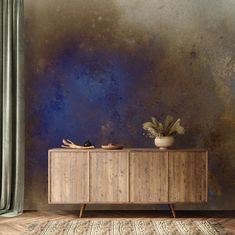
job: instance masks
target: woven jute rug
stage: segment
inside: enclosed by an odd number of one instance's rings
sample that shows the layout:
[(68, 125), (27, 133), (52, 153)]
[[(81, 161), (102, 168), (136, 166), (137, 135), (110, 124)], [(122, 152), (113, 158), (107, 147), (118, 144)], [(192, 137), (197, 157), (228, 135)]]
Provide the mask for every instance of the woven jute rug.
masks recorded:
[(208, 220), (184, 219), (116, 219), (78, 219), (76, 220), (60, 220), (41, 222), (37, 222), (30, 224), (27, 230), (22, 234), (27, 235), (156, 235), (222, 235), (229, 234), (220, 225)]

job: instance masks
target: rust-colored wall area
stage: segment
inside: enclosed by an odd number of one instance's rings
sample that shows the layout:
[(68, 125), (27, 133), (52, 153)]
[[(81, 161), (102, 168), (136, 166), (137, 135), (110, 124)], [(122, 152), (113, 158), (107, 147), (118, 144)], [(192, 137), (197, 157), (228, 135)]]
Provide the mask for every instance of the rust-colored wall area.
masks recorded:
[[(103, 143), (112, 142), (121, 143), (131, 147), (154, 147), (153, 141), (143, 135), (142, 124), (152, 116), (162, 119), (168, 114), (182, 118), (182, 123), (186, 129), (186, 134), (176, 139), (175, 148), (207, 148), (209, 152), (210, 183), (208, 204), (192, 206), (180, 206), (176, 208), (191, 209), (235, 209), (235, 13), (235, 0), (209, 0), (205, 1), (185, 0), (129, 0), (25, 0), (25, 65), (26, 87), (26, 132), (27, 136), (26, 159), (25, 209), (47, 209), (60, 208), (75, 209), (79, 206), (47, 206), (47, 149), (60, 146), (62, 138), (67, 138), (81, 144), (88, 139), (98, 147)], [(144, 208), (155, 209), (155, 206), (143, 207), (130, 205), (130, 208)], [(111, 206), (99, 206), (99, 208), (111, 208)]]

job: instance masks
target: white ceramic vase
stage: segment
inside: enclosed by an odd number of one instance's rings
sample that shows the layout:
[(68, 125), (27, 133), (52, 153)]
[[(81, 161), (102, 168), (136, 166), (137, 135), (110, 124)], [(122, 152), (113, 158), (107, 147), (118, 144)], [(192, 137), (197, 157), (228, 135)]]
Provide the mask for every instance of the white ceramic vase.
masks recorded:
[(161, 137), (156, 137), (154, 141), (156, 146), (160, 148), (161, 149), (166, 149), (171, 146), (174, 142), (175, 138), (174, 140), (174, 137), (170, 136), (163, 136)]

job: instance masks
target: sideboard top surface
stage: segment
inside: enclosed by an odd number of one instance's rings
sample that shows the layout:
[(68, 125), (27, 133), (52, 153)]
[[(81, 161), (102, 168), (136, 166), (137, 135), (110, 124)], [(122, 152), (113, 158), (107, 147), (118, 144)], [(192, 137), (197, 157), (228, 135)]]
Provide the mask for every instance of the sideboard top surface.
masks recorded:
[(109, 151), (113, 152), (118, 151), (127, 152), (142, 151), (147, 152), (145, 151), (154, 152), (207, 152), (207, 150), (205, 149), (166, 149), (162, 150), (157, 148), (125, 148), (117, 150), (105, 150), (101, 148), (87, 149), (81, 149), (63, 148), (54, 148), (47, 150), (50, 152), (72, 152), (70, 151), (79, 152), (102, 152), (109, 152)]

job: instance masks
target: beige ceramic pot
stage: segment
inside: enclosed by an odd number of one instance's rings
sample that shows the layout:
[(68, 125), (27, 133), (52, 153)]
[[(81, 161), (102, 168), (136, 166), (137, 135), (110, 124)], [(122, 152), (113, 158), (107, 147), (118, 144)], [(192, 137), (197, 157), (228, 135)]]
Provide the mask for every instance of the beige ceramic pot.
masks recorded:
[(166, 149), (171, 146), (174, 142), (174, 137), (170, 136), (163, 136), (161, 137), (156, 137), (154, 141), (156, 146), (160, 148), (161, 149)]

